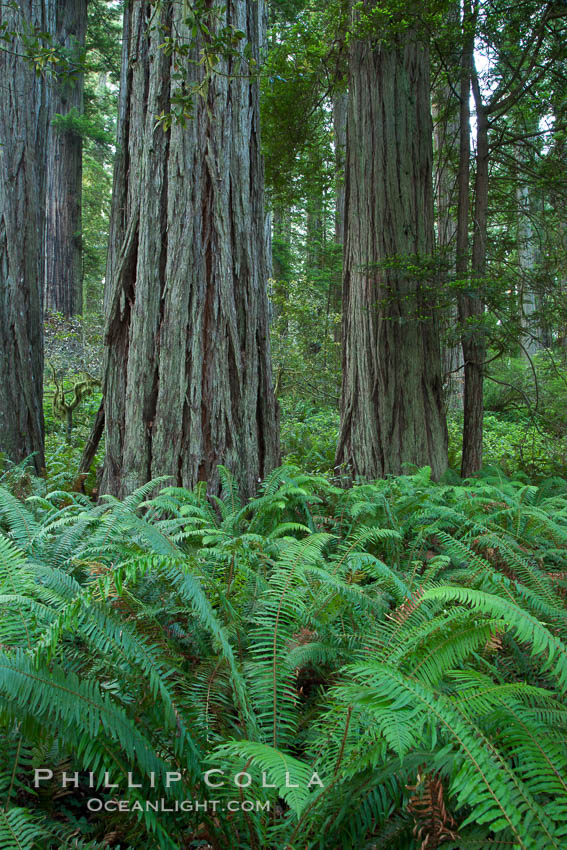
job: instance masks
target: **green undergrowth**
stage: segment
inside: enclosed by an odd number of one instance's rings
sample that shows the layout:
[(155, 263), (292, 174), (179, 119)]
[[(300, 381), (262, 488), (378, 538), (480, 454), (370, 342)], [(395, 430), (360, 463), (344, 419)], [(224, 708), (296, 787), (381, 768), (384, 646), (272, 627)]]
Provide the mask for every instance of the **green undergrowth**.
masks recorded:
[[(121, 502), (108, 496), (95, 506), (83, 495), (41, 485), (19, 499), (6, 487), (0, 487), (0, 848), (70, 847), (173, 848), (366, 848), (475, 847), (564, 848), (567, 839), (566, 652), (567, 482), (555, 478), (535, 487), (496, 476), (449, 484), (432, 484), (428, 471), (340, 490), (321, 477), (288, 465), (273, 472), (254, 500), (242, 503), (234, 481), (223, 469), (221, 498), (207, 498), (205, 484), (193, 492), (154, 481)], [(131, 811), (91, 812), (90, 799), (127, 801)], [(203, 778), (208, 769), (223, 770), (224, 786), (210, 789)], [(185, 799), (217, 806), (197, 811), (175, 811)], [(52, 769), (53, 779), (33, 788), (34, 769)], [(61, 775), (79, 772), (78, 787), (61, 788)], [(146, 802), (162, 799), (169, 812), (147, 811)], [(251, 781), (240, 790), (233, 779), (242, 771)], [(122, 788), (104, 789), (105, 773)], [(124, 788), (129, 770), (137, 788)], [(180, 776), (167, 788), (168, 771)]]
[[(487, 468), (500, 468), (505, 475), (528, 482), (540, 482), (550, 477), (567, 477), (567, 436), (546, 430), (548, 423), (534, 420), (525, 413), (495, 412), (487, 411), (484, 416), (483, 451), (483, 461)], [(282, 414), (281, 434), (282, 450), (286, 461), (293, 463), (308, 471), (332, 474), (339, 427), (339, 415), (337, 409), (317, 406), (311, 403), (284, 398), (281, 402)], [(462, 412), (449, 411), (447, 419), (449, 440), (449, 467), (454, 473), (460, 469), (463, 420)]]

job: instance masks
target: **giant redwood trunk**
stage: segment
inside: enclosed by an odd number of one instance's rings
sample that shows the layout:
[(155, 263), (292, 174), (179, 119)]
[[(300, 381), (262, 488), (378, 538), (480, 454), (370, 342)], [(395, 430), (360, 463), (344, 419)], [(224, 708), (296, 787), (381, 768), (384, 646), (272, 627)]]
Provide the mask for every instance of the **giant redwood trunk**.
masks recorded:
[(403, 472), (405, 464), (430, 465), (434, 476), (439, 477), (447, 465), (447, 435), (444, 415), (439, 338), (434, 287), (427, 266), (433, 247), (432, 131), (429, 97), (429, 63), (427, 47), (406, 33), (402, 42), (387, 47), (364, 40), (353, 41), (350, 56), (345, 203), (346, 233), (343, 286), (343, 374), (340, 433), (336, 461), (351, 477), (379, 477)]
[(57, 0), (55, 30), (57, 43), (65, 48), (69, 61), (75, 65), (75, 73), (53, 75), (50, 102), (52, 122), (49, 129), (47, 164), (47, 196), (45, 264), (45, 304), (47, 309), (69, 316), (82, 312), (82, 252), (81, 243), (82, 221), (82, 138), (76, 126), (59, 126), (55, 116), (81, 115), (83, 111), (84, 74), (79, 71), (85, 43), (87, 19), (87, 0)]
[[(224, 464), (236, 474), (246, 495), (254, 492), (258, 482), (280, 459), (268, 335), (267, 261), (263, 199), (263, 168), (260, 150), (258, 85), (247, 76), (246, 61), (239, 69), (231, 58), (221, 61), (220, 74), (212, 73), (194, 100), (194, 114), (184, 125), (176, 120), (166, 132), (157, 117), (172, 110), (172, 99), (203, 80), (203, 64), (198, 64), (199, 46), (167, 56), (161, 46), (167, 33), (189, 45), (192, 32), (183, 20), (183, 3), (132, 1), (126, 3), (118, 142), (105, 302), (107, 319), (104, 387), (106, 446), (102, 491), (121, 496), (157, 475), (169, 475), (176, 484), (190, 487), (205, 479), (218, 490), (217, 464)], [(262, 38), (264, 3), (229, 0), (220, 21), (244, 32), (257, 59)]]
[[(44, 80), (24, 58), (25, 47), (17, 36), (14, 41), (0, 47), (0, 72), (2, 91), (0, 99), (0, 451), (17, 463), (33, 453), (37, 472), (44, 468), (44, 428), (42, 404), (43, 362), (42, 290), (43, 245), (45, 196), (45, 159), (47, 127), (46, 91)], [(1, 3), (0, 8), (0, 23), (7, 32), (21, 33), (24, 27), (30, 33), (30, 27), (42, 32), (49, 30), (51, 0), (21, 0), (18, 4)]]

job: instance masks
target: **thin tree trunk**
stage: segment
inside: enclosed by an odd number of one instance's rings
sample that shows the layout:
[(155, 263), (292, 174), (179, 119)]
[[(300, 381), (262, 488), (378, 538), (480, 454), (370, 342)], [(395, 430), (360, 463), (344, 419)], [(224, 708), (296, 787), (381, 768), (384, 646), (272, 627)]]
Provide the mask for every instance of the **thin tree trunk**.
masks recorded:
[[(458, 223), (457, 216), (459, 137), (460, 125), (458, 83), (460, 68), (460, 55), (451, 55), (447, 75), (435, 89), (433, 102), (434, 122), (434, 141), (436, 153), (436, 170), (434, 178), (437, 201), (437, 241), (441, 262), (440, 282), (443, 288), (449, 294), (446, 285), (448, 278), (456, 278), (456, 247)], [(457, 310), (456, 295), (445, 299), (447, 306), (442, 316), (442, 367), (447, 407), (451, 409), (463, 409), (463, 363), (460, 341), (453, 336), (457, 322)], [(449, 19), (457, 28), (460, 23), (459, 3), (454, 3), (449, 9)]]
[[(48, 114), (45, 80), (22, 57), (26, 48), (18, 38), (5, 49), (0, 49), (0, 73), (3, 89), (0, 101), (0, 448), (11, 460), (19, 462), (33, 453), (36, 471), (44, 471), (44, 424), (42, 404), (43, 376), (43, 311), (42, 306), (45, 203), (45, 162)], [(2, 3), (0, 7), (0, 24), (8, 31), (22, 32), (23, 27), (32, 27), (43, 32), (49, 31), (53, 9), (52, 0), (20, 0), (19, 4)]]
[[(65, 76), (54, 78), (51, 88), (51, 123), (48, 134), (45, 275), (45, 308), (69, 316), (82, 312), (82, 138), (77, 129), (57, 127), (55, 115), (67, 116), (72, 112), (78, 116), (83, 113), (84, 74), (78, 72), (69, 79)], [(57, 0), (56, 40), (79, 65), (84, 50), (87, 20), (87, 0)]]
[(519, 167), (517, 178), (516, 192), (517, 212), (517, 248), (519, 272), (520, 276), (519, 287), (520, 326), (523, 330), (522, 351), (526, 357), (530, 357), (540, 349), (539, 332), (536, 321), (536, 315), (538, 311), (537, 296), (534, 286), (534, 275), (538, 260), (537, 256), (538, 252), (532, 220), (532, 206), (529, 186), (522, 177), (521, 170), (525, 157), (521, 145), (517, 151)]
[[(184, 21), (181, 3), (164, 2), (158, 7), (146, 0), (131, 0), (126, 4), (118, 147), (107, 275), (104, 386), (106, 429), (106, 457), (101, 491), (121, 496), (157, 475), (170, 475), (177, 484), (190, 487), (206, 479), (214, 491), (219, 489), (218, 463), (234, 471), (246, 495), (254, 493), (258, 483), (279, 461), (276, 405), (273, 391), (268, 331), (267, 262), (263, 200), (263, 167), (260, 150), (258, 85), (230, 60), (222, 60), (221, 75), (213, 74), (194, 101), (194, 113), (184, 126), (175, 120), (168, 133), (155, 123), (158, 116), (171, 111), (173, 98), (183, 93), (184, 82), (174, 72), (176, 66), (185, 74), (189, 85), (203, 81), (203, 64), (197, 62), (198, 46), (187, 55), (168, 55), (160, 48), (165, 30), (190, 43), (191, 31)], [(229, 24), (244, 32), (257, 60), (264, 27), (264, 3), (229, 0), (218, 25)]]
[[(564, 214), (562, 200), (560, 197), (559, 202), (559, 224), (557, 237), (561, 254), (567, 259), (567, 224), (564, 219)], [(567, 363), (567, 326), (563, 324), (558, 328), (556, 344), (563, 363)], [(566, 262), (560, 273), (560, 278), (558, 282), (559, 300), (564, 303), (567, 303), (567, 275)], [(550, 332), (551, 343), (553, 340)]]
[[(282, 205), (277, 205), (274, 210), (272, 220), (272, 236), (271, 240), (272, 262), (273, 293), (276, 302), (273, 306), (271, 318), (274, 323), (281, 317), (282, 307), (288, 295), (288, 287), (291, 277), (291, 216), (289, 211), (283, 209)], [(280, 332), (283, 337), (287, 337), (288, 331), (288, 323), (285, 319), (280, 328)]]
[[(335, 152), (335, 171), (336, 175), (335, 184), (336, 199), (335, 214), (335, 243), (340, 246), (344, 246), (345, 228), (345, 171), (348, 104), (348, 92), (338, 92), (333, 99), (333, 121)], [(340, 315), (342, 308), (342, 276), (339, 270), (338, 274), (333, 274), (330, 283), (329, 303), (335, 313)], [(336, 323), (334, 330), (334, 342), (341, 342), (341, 323)]]
[(388, 48), (360, 40), (353, 41), (350, 54), (346, 178), (346, 228), (343, 287), (343, 372), (340, 433), (335, 463), (351, 478), (403, 473), (405, 464), (430, 465), (435, 478), (442, 474), (447, 464), (447, 435), (444, 415), (439, 338), (433, 286), (427, 283), (427, 272), (421, 276), (405, 266), (430, 262), (433, 247), (432, 130), (430, 110), (429, 59), (427, 47), (406, 32), (403, 45)]
[[(553, 342), (553, 335), (548, 310), (549, 293), (547, 288), (544, 284), (537, 297), (539, 343), (541, 349), (551, 349)], [(547, 194), (538, 191), (537, 196), (537, 219), (539, 223), (537, 229), (537, 265), (544, 267), (545, 247), (547, 239), (546, 228), (544, 223), (546, 218), (546, 206), (548, 202)], [(544, 280), (545, 273), (542, 267), (542, 283)]]
[[(486, 358), (486, 344), (484, 331), (481, 326), (484, 313), (484, 304), (481, 291), (486, 272), (489, 149), (488, 138), (489, 122), (481, 100), (478, 79), (474, 75), (473, 82), (477, 126), (476, 133), (476, 159), (474, 225), (471, 265), (472, 281), (470, 286), (475, 286), (475, 290), (461, 296), (459, 306), (459, 318), (462, 328), (462, 342), (465, 371), (463, 447), (462, 451), (461, 474), (463, 478), (476, 474), (482, 468), (484, 395), (484, 362)], [(474, 59), (471, 60), (474, 74)]]
[(333, 99), (333, 123), (335, 154), (336, 191), (335, 226), (335, 242), (340, 245), (344, 245), (345, 209), (345, 186), (344, 173), (346, 158), (346, 145), (348, 102), (348, 92), (338, 92)]
[(105, 419), (104, 412), (104, 401), (101, 401), (88, 439), (83, 450), (75, 484), (75, 489), (83, 491), (84, 487), (84, 480), (88, 475), (102, 437), (104, 430), (104, 423)]
[(324, 245), (325, 241), (324, 216), (324, 206), (323, 189), (320, 185), (315, 193), (308, 198), (306, 216), (306, 237), (305, 270), (307, 275), (313, 275), (321, 272), (323, 268)]
[[(567, 303), (567, 216), (565, 211), (566, 203), (565, 191), (560, 189), (560, 185), (558, 182), (548, 197), (558, 223), (551, 241), (554, 249), (564, 261), (560, 262), (559, 279), (556, 284), (556, 296), (560, 303)], [(553, 142), (553, 157), (561, 166), (563, 173), (567, 173), (567, 143), (564, 133), (557, 133)], [(567, 361), (567, 326), (562, 322), (555, 339), (555, 345), (564, 365)], [(560, 87), (552, 101), (554, 121), (559, 124), (564, 119), (564, 107), (562, 103), (562, 91)], [(548, 326), (546, 336), (547, 336), (546, 347), (551, 348), (554, 344), (554, 335), (552, 329)], [(545, 206), (541, 211), (542, 217), (545, 218)]]
[(291, 217), (289, 211), (284, 209), (281, 205), (277, 205), (274, 209), (272, 216), (272, 237), (271, 241), (272, 255), (272, 273), (275, 280), (280, 281), (288, 282), (290, 273), (291, 245)]

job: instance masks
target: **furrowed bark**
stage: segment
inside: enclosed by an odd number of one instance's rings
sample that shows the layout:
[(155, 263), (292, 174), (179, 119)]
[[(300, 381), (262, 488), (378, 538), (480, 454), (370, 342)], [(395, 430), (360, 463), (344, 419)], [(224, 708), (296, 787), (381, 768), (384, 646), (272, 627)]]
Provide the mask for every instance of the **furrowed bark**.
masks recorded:
[[(0, 73), (3, 89), (0, 101), (0, 450), (16, 463), (33, 454), (36, 472), (44, 471), (44, 424), (42, 404), (43, 376), (43, 306), (42, 301), (45, 204), (45, 162), (48, 112), (45, 80), (23, 56), (26, 47), (18, 38), (0, 51)], [(46, 33), (52, 20), (53, 4), (50, 0), (21, 0), (17, 7), (6, 3), (0, 4), (0, 21), (8, 30), (20, 33), (24, 25)]]
[[(83, 111), (84, 74), (78, 70), (68, 79), (59, 75), (52, 80), (50, 96), (51, 123), (48, 132), (45, 274), (45, 305), (47, 310), (59, 312), (68, 317), (82, 312), (82, 248), (81, 244), (82, 222), (82, 138), (77, 130), (59, 127), (53, 123), (56, 115), (67, 116), (72, 110), (78, 117)], [(64, 47), (79, 67), (85, 43), (87, 19), (87, 0), (57, 0), (56, 41)]]
[[(246, 496), (255, 492), (258, 483), (279, 461), (276, 405), (273, 391), (268, 330), (267, 278), (268, 269), (263, 198), (263, 167), (260, 150), (258, 85), (243, 72), (232, 78), (233, 60), (222, 60), (221, 75), (213, 74), (194, 101), (194, 115), (184, 125), (174, 121), (168, 133), (157, 124), (158, 115), (170, 112), (174, 95), (182, 94), (184, 81), (174, 75), (174, 64), (182, 71), (188, 85), (203, 82), (203, 66), (191, 60), (198, 58), (198, 47), (184, 55), (167, 56), (161, 48), (164, 32), (174, 32), (187, 43), (192, 35), (183, 20), (181, 3), (164, 2), (159, 6), (130, 0), (125, 9), (125, 29), (119, 124), (119, 158), (116, 166), (107, 276), (104, 387), (106, 430), (106, 457), (101, 490), (121, 496), (157, 475), (170, 475), (176, 484), (190, 487), (205, 479), (213, 490), (219, 491), (218, 463), (234, 471)], [(257, 59), (263, 34), (264, 3), (229, 0), (221, 21), (245, 32)]]
[[(434, 177), (437, 205), (437, 244), (442, 262), (440, 280), (442, 287), (446, 288), (447, 280), (456, 278), (456, 248), (458, 224), (458, 172), (460, 123), (459, 82), (461, 61), (458, 52), (448, 57), (447, 76), (441, 78), (434, 91), (433, 105), (434, 115), (434, 142), (436, 154), (436, 166)], [(450, 297), (444, 299), (447, 305), (442, 316), (442, 366), (446, 403), (449, 409), (463, 409), (463, 364), (460, 340), (453, 335), (457, 324), (457, 297), (451, 292)], [(449, 20), (458, 28), (460, 24), (459, 3), (452, 3), (448, 11)]]
[(345, 203), (346, 228), (343, 287), (343, 373), (340, 434), (335, 463), (350, 477), (380, 477), (403, 472), (406, 464), (430, 465), (434, 476), (440, 477), (447, 465), (447, 436), (444, 412), (436, 299), (429, 264), (433, 246), (432, 133), (429, 97), (429, 59), (427, 46), (406, 32), (402, 43), (387, 47), (360, 40), (353, 41), (350, 56)]

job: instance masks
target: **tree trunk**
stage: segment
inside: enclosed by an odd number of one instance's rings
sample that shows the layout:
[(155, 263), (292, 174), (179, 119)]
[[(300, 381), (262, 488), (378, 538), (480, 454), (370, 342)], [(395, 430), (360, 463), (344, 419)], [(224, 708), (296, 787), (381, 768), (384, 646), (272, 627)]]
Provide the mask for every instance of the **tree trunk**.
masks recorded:
[[(46, 239), (45, 260), (45, 305), (48, 310), (59, 312), (68, 317), (82, 312), (82, 137), (76, 129), (59, 127), (53, 123), (56, 115), (67, 116), (72, 112), (77, 116), (83, 113), (84, 74), (78, 73), (70, 79), (61, 76), (53, 80), (50, 95), (50, 124), (48, 137)], [(65, 47), (69, 57), (80, 63), (85, 43), (87, 16), (87, 0), (57, 0), (56, 41)]]
[[(260, 152), (258, 83), (246, 77), (247, 63), (238, 68), (233, 59), (222, 60), (220, 73), (203, 82), (203, 64), (197, 62), (201, 45), (169, 56), (160, 48), (165, 31), (188, 43), (192, 32), (183, 19), (182, 3), (164, 2), (157, 7), (148, 0), (131, 0), (126, 4), (118, 140), (107, 276), (104, 387), (106, 454), (101, 491), (122, 496), (155, 476), (167, 474), (179, 485), (190, 487), (206, 479), (213, 490), (219, 491), (218, 463), (234, 472), (247, 496), (279, 460), (276, 404), (273, 391), (268, 330), (267, 259), (263, 202), (263, 166)], [(245, 32), (257, 60), (264, 27), (264, 3), (229, 0), (218, 26), (229, 24)], [(185, 124), (175, 120), (167, 133), (155, 122), (184, 91), (187, 85), (202, 83), (202, 96), (194, 96), (194, 114)]]
[(104, 410), (104, 402), (101, 401), (88, 439), (84, 447), (75, 482), (74, 488), (79, 491), (84, 491), (84, 482), (89, 473), (104, 431), (104, 423), (105, 419)]
[(323, 188), (321, 184), (307, 200), (306, 219), (306, 240), (305, 263), (305, 272), (307, 276), (316, 276), (322, 272), (324, 265), (325, 237), (324, 216), (324, 205)]
[(288, 283), (291, 277), (291, 241), (292, 235), (290, 211), (285, 209), (282, 205), (278, 204), (274, 209), (271, 222), (272, 228), (271, 249), (272, 247), (272, 274), (276, 282), (281, 282)]
[[(335, 154), (335, 190), (336, 194), (335, 217), (335, 243), (339, 246), (344, 246), (345, 225), (345, 173), (348, 102), (348, 91), (336, 93), (333, 99), (333, 123)], [(342, 308), (342, 290), (341, 269), (337, 273), (333, 272), (330, 280), (329, 305), (335, 313), (340, 315)], [(334, 342), (341, 342), (341, 323), (336, 323), (334, 329)]]
[[(555, 216), (556, 225), (552, 238), (549, 233), (547, 239), (551, 242), (552, 249), (560, 258), (558, 279), (554, 285), (555, 295), (561, 305), (567, 303), (567, 221), (565, 197), (565, 191), (561, 189), (560, 181), (555, 181), (552, 191), (547, 195)], [(547, 348), (555, 347), (563, 363), (567, 363), (567, 323), (561, 321), (556, 333), (549, 324), (545, 331), (546, 340), (545, 344)], [(561, 173), (567, 173), (567, 141), (564, 132), (556, 133), (553, 143), (553, 159), (557, 161)], [(560, 87), (552, 102), (553, 106), (552, 113), (556, 124), (560, 124), (564, 119), (564, 107)], [(545, 200), (540, 213), (545, 221)], [(546, 246), (547, 252), (550, 246)]]
[[(457, 324), (457, 300), (452, 291), (447, 289), (447, 280), (456, 278), (456, 253), (458, 194), (459, 106), (458, 83), (460, 68), (460, 57), (458, 53), (449, 56), (447, 71), (434, 90), (433, 110), (434, 114), (434, 143), (436, 152), (434, 180), (437, 204), (437, 245), (441, 262), (440, 282), (447, 295), (445, 299), (447, 306), (442, 315), (442, 371), (447, 406), (451, 409), (463, 409), (463, 364), (460, 340), (454, 335)], [(460, 24), (460, 12), (458, 3), (452, 3), (448, 11), (450, 21), (457, 29)]]
[(346, 157), (346, 136), (347, 130), (348, 92), (338, 92), (333, 99), (333, 124), (335, 155), (336, 189), (335, 228), (335, 242), (340, 245), (344, 245), (345, 209), (345, 188), (344, 173)]
[[(26, 48), (18, 38), (5, 49), (0, 49), (0, 72), (3, 88), (0, 104), (0, 450), (17, 463), (33, 453), (36, 471), (44, 471), (44, 425), (42, 404), (43, 366), (43, 331), (42, 296), (45, 205), (45, 163), (47, 128), (47, 99), (44, 78), (37, 75), (35, 69), (22, 58)], [(8, 31), (21, 32), (24, 26), (44, 32), (49, 30), (53, 8), (51, 0), (20, 0), (19, 5), (4, 3), (0, 6), (0, 23)]]
[[(476, 159), (474, 225), (471, 265), (471, 290), (459, 298), (459, 319), (462, 329), (462, 345), (465, 364), (463, 447), (461, 465), (461, 475), (465, 479), (475, 474), (482, 468), (484, 395), (484, 362), (486, 358), (486, 342), (482, 322), (484, 311), (484, 302), (482, 296), (483, 280), (486, 274), (486, 259), (489, 162), (488, 119), (482, 103), (476, 73), (473, 82), (477, 128), (476, 133)], [(474, 61), (471, 47), (470, 54), (474, 72)]]
[[(292, 274), (291, 235), (291, 215), (289, 211), (284, 209), (281, 204), (277, 204), (274, 209), (272, 219), (271, 249), (272, 255), (273, 300), (271, 306), (271, 322), (275, 323), (280, 319), (283, 305), (288, 297), (288, 289)], [(281, 324), (279, 330), (282, 337), (287, 337), (288, 331), (288, 323), (286, 319)]]
[(404, 464), (430, 465), (437, 479), (447, 465), (447, 434), (444, 414), (438, 326), (433, 288), (426, 267), (415, 272), (415, 266), (430, 263), (433, 245), (432, 153), (428, 48), (407, 32), (402, 43), (388, 48), (360, 40), (352, 42), (350, 54), (345, 213), (346, 229), (343, 284), (343, 372), (340, 433), (335, 463), (350, 477), (380, 477), (404, 472)]
[(541, 334), (537, 324), (538, 301), (536, 292), (534, 288), (534, 278), (538, 261), (538, 248), (532, 220), (533, 212), (529, 185), (522, 176), (522, 166), (526, 159), (525, 152), (520, 144), (517, 149), (517, 160), (519, 164), (516, 189), (517, 215), (517, 246), (519, 273), (519, 299), (520, 325), (523, 331), (522, 350), (524, 356), (529, 357), (535, 354), (541, 347), (540, 338)]
[(533, 287), (533, 277), (537, 261), (537, 254), (530, 209), (530, 195), (528, 185), (519, 179), (516, 194), (518, 209), (518, 261), (520, 276), (520, 323), (523, 330), (523, 352), (528, 356), (535, 354), (540, 347), (538, 339), (538, 331), (535, 321), (535, 316), (537, 309), (536, 293)]

